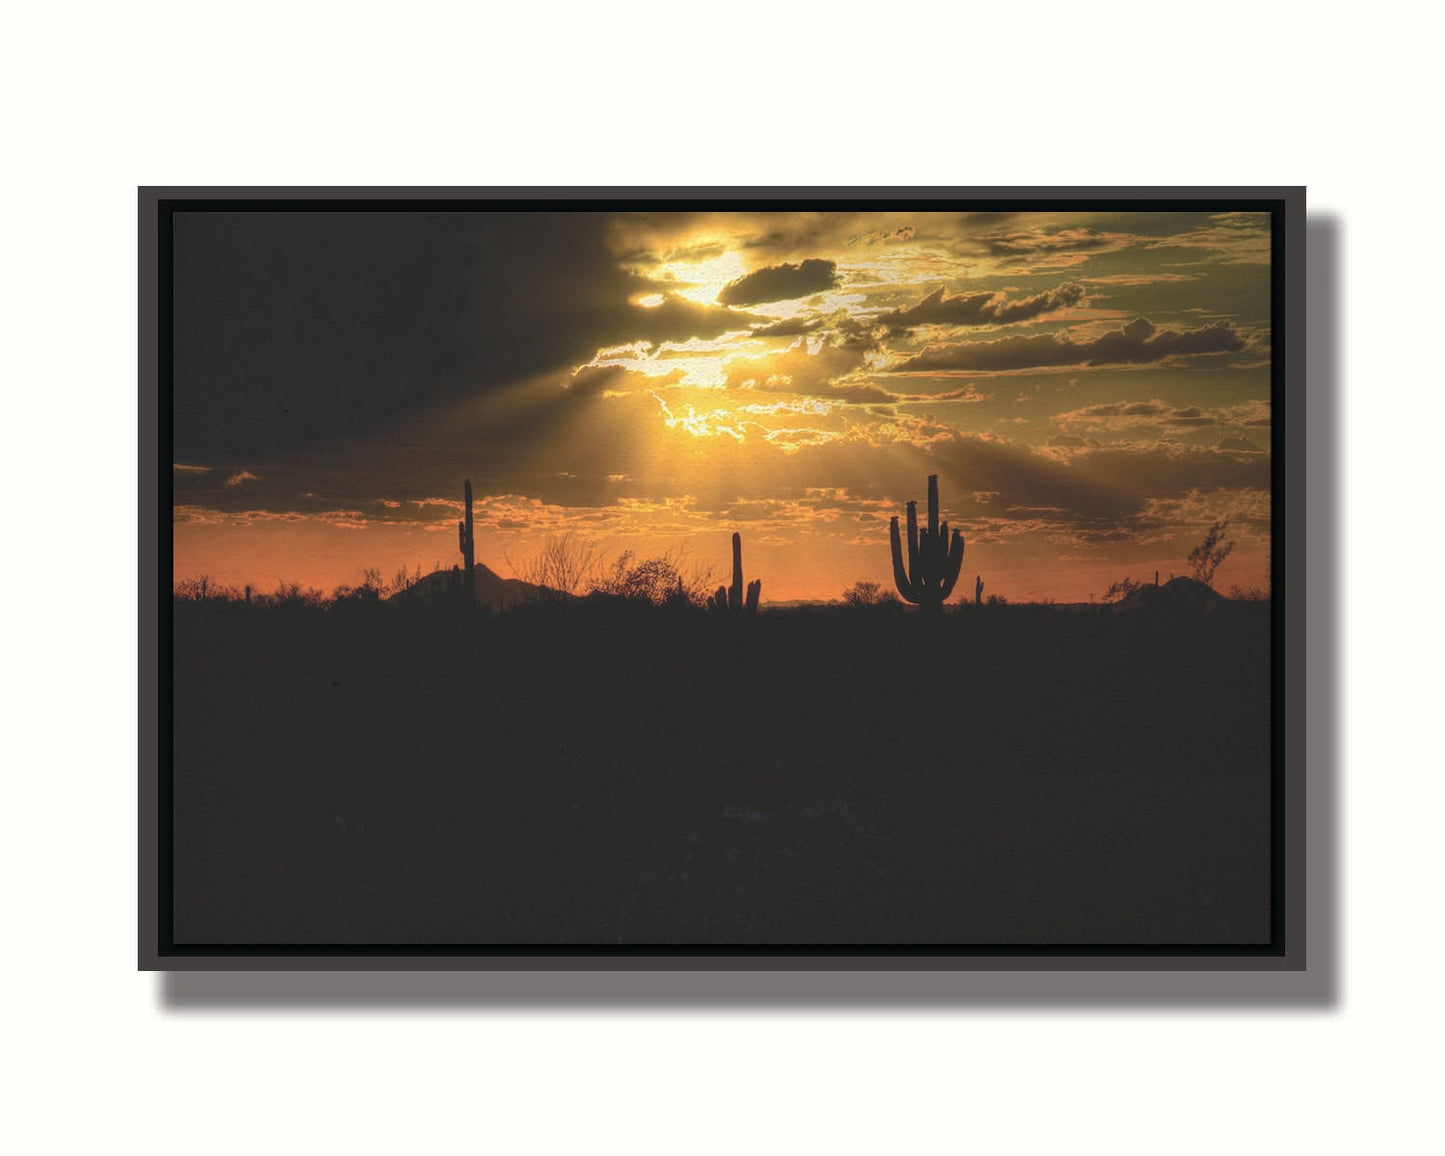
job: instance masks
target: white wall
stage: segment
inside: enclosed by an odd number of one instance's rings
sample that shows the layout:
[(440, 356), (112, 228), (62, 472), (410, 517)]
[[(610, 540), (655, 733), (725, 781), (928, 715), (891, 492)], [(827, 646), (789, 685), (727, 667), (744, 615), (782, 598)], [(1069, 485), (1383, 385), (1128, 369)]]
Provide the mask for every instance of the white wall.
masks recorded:
[[(0, 592), (10, 665), (1, 842), (7, 910), (6, 1131), (25, 1137), (15, 1151), (107, 1151), (130, 1144), (215, 1152), (388, 1151), (1196, 1152), (1419, 1150), (1436, 1077), (1440, 758), (1436, 745), (1439, 402), (1436, 15), (1388, 2), (1337, 14), (1259, 3), (970, 6), (592, 5), (578, 16), (538, 5), (246, 5), (27, 6), (7, 16), (4, 276), (4, 488), (11, 528)], [(1308, 184), (1312, 211), (1335, 219), (1342, 248), (1338, 509), (1340, 950), (1333, 1002), (1278, 1007), (1225, 992), (1186, 1005), (1147, 977), (1106, 979), (1094, 1003), (1025, 981), (915, 981), (924, 1005), (884, 1004), (878, 982), (827, 989), (867, 1010), (824, 1008), (506, 1005), (538, 985), (434, 980), (431, 1005), (356, 1006), (207, 1008), (208, 991), (134, 973), (134, 186), (230, 184)], [(624, 980), (632, 999), (676, 980)]]

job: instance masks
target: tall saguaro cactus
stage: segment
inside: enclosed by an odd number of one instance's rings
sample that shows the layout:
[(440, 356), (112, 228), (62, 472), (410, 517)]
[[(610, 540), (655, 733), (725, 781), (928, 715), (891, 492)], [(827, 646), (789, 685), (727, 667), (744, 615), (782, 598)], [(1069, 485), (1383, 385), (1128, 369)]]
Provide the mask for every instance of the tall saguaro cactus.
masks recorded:
[(467, 605), (475, 605), (475, 558), (473, 528), (473, 501), (471, 484), (469, 479), (464, 482), (465, 504), (465, 521), (458, 521), (459, 547), (464, 563), (463, 588)]
[(937, 474), (928, 477), (928, 526), (921, 533), (918, 527), (916, 502), (907, 502), (908, 555), (905, 569), (898, 517), (891, 518), (890, 537), (895, 583), (901, 596), (925, 612), (938, 613), (958, 580), (966, 545), (961, 532), (954, 529), (950, 545), (948, 522), (940, 524)]
[(733, 568), (731, 587), (720, 586), (708, 602), (713, 609), (756, 614), (759, 604), (761, 580), (756, 579), (744, 588), (741, 539), (740, 533), (735, 532), (732, 537)]

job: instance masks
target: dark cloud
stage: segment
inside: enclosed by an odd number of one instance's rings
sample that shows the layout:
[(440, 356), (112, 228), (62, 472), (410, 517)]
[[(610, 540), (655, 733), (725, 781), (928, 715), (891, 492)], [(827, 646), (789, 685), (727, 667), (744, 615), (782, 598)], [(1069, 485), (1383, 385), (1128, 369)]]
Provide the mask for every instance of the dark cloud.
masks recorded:
[(1119, 427), (1194, 428), (1244, 425), (1257, 411), (1260, 403), (1250, 402), (1218, 410), (1206, 410), (1196, 405), (1177, 407), (1156, 399), (1146, 401), (1102, 403), (1055, 415), (1052, 421), (1065, 426), (1093, 425)]
[(987, 255), (1011, 264), (1045, 259), (1054, 264), (1076, 264), (1094, 254), (1116, 250), (1129, 243), (1133, 238), (1120, 234), (1097, 233), (1083, 226), (1052, 231), (1039, 230), (989, 234), (973, 239), (969, 248), (980, 248)]
[(1090, 341), (1074, 341), (1066, 336), (1048, 335), (1008, 337), (993, 341), (931, 347), (891, 368), (892, 372), (945, 372), (958, 371), (989, 372), (1082, 365), (1152, 364), (1176, 356), (1238, 351), (1245, 346), (1233, 324), (1225, 320), (1192, 330), (1160, 329), (1143, 317)]
[(975, 386), (971, 384), (960, 388), (937, 394), (926, 395), (929, 400), (960, 400), (974, 402), (986, 400), (988, 396), (979, 393)]
[(875, 350), (881, 347), (880, 334), (882, 330), (871, 320), (858, 320), (845, 313), (838, 313), (831, 320), (838, 343), (846, 347), (861, 350)]
[(838, 283), (836, 262), (829, 260), (809, 259), (795, 265), (786, 263), (757, 270), (726, 285), (717, 297), (718, 303), (725, 305), (752, 305), (769, 302), (802, 298), (834, 287)]
[(807, 319), (799, 317), (787, 319), (753, 329), (752, 335), (763, 337), (793, 337), (806, 335), (819, 329), (822, 324), (822, 318)]
[(885, 230), (876, 230), (856, 235), (848, 239), (846, 243), (848, 247), (869, 246), (887, 244), (910, 240), (916, 235), (916, 228), (911, 225), (905, 225)]
[(1010, 300), (1001, 293), (990, 291), (955, 295), (949, 294), (946, 288), (940, 288), (909, 309), (882, 314), (876, 320), (893, 332), (901, 332), (926, 324), (965, 326), (1000, 325), (1028, 320), (1078, 303), (1085, 295), (1082, 286), (1074, 282), (1064, 282), (1055, 289), (1017, 300)]
[(1217, 415), (1207, 413), (1196, 406), (1192, 406), (1173, 410), (1164, 420), (1166, 424), (1180, 426), (1201, 426), (1214, 425), (1220, 423)]
[(1223, 451), (1254, 453), (1261, 452), (1261, 448), (1249, 439), (1240, 437), (1224, 438), (1219, 442), (1217, 448)]
[(1077, 420), (1084, 420), (1115, 417), (1160, 417), (1169, 409), (1164, 403), (1156, 401), (1108, 403), (1087, 407), (1067, 416)]

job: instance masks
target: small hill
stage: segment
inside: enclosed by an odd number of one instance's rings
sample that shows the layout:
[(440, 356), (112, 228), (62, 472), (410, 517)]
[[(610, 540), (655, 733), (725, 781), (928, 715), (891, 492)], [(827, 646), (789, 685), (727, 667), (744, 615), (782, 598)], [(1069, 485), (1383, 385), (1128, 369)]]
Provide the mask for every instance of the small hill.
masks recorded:
[[(542, 587), (516, 579), (504, 579), (479, 562), (474, 568), (476, 600), (479, 606), (492, 610), (503, 610), (522, 602), (533, 600), (551, 592)], [(425, 576), (412, 586), (391, 596), (390, 601), (434, 601), (448, 599), (460, 588), (463, 579), (461, 569), (439, 570)]]
[(1143, 609), (1212, 612), (1225, 602), (1224, 597), (1204, 583), (1189, 577), (1180, 576), (1172, 579), (1162, 585), (1143, 585), (1113, 606), (1116, 613), (1132, 612)]

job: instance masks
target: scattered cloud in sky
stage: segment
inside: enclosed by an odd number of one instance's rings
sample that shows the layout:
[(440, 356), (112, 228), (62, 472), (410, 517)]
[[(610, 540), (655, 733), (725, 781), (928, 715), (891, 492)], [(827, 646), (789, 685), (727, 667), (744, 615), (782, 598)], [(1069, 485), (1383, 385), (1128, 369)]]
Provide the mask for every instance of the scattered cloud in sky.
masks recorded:
[(1087, 227), (1051, 229), (1012, 229), (982, 236), (967, 243), (967, 247), (999, 260), (1004, 267), (1022, 267), (1057, 268), (1084, 264), (1093, 256), (1120, 250), (1135, 242), (1135, 238), (1128, 234), (1097, 231)]
[(1075, 282), (1065, 282), (1054, 289), (1020, 299), (1011, 299), (1002, 293), (990, 291), (965, 294), (953, 294), (941, 287), (912, 307), (883, 314), (877, 321), (895, 333), (924, 325), (969, 326), (1002, 325), (1025, 321), (1078, 304), (1084, 295), (1083, 287)]
[(1233, 324), (1223, 320), (1207, 326), (1184, 330), (1162, 329), (1142, 316), (1122, 327), (1090, 340), (1073, 340), (1068, 335), (1046, 334), (1000, 338), (994, 341), (932, 346), (890, 368), (897, 373), (980, 372), (1004, 372), (1023, 369), (1074, 366), (1131, 365), (1155, 363), (1180, 356), (1239, 351), (1245, 346)]

